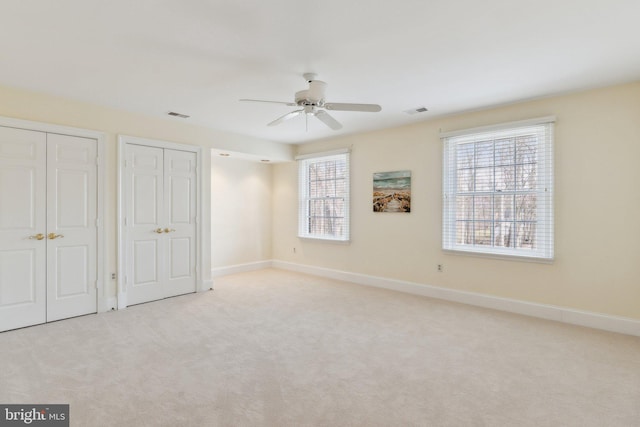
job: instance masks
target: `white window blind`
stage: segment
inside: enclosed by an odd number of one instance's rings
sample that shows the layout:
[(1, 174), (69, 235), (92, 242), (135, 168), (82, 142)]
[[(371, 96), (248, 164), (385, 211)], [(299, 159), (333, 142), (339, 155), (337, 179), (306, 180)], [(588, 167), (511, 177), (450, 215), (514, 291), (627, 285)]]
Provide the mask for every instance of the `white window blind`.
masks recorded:
[(344, 152), (335, 152), (298, 157), (299, 167), (299, 222), (299, 237), (344, 241), (349, 241), (349, 151)]
[(444, 145), (443, 186), (443, 249), (447, 250), (550, 260), (554, 257), (553, 194), (553, 117), (548, 117), (487, 128), (480, 128), (464, 131), (442, 134)]

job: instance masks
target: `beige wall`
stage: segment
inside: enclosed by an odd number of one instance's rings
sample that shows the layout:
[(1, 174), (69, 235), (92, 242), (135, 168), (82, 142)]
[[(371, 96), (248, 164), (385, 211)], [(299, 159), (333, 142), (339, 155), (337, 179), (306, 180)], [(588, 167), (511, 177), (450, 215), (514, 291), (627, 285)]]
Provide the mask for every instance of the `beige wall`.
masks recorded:
[(213, 154), (211, 164), (211, 191), (212, 265), (213, 269), (235, 265), (270, 260), (272, 243), (272, 212), (271, 201), (272, 169), (271, 165), (228, 157), (223, 157)]
[[(527, 301), (640, 319), (640, 222), (637, 218), (640, 210), (640, 82), (608, 88), (515, 104), (494, 109), (467, 113), (399, 128), (357, 135), (298, 146), (301, 154), (352, 146), (351, 220), (352, 242), (347, 245), (297, 239), (297, 167), (295, 163), (274, 165), (273, 188), (273, 255), (274, 259)], [(438, 133), (536, 117), (557, 115), (555, 155), (555, 198), (556, 260), (551, 264), (493, 259), (446, 254), (441, 249), (441, 227), (442, 149)], [(372, 172), (412, 170), (412, 212), (408, 214), (389, 214), (373, 213), (371, 208)], [(437, 264), (444, 264), (444, 273), (437, 272)]]

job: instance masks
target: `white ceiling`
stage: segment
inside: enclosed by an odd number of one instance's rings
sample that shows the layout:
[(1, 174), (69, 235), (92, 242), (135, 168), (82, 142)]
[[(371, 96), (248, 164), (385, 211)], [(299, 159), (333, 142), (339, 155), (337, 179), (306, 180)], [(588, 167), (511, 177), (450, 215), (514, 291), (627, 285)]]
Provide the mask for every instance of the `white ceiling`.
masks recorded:
[[(171, 111), (190, 115), (190, 123), (274, 141), (297, 143), (339, 135), (402, 125), (439, 116), (561, 93), (640, 79), (640, 0), (540, 0), (534, 1), (494, 0), (316, 0), (253, 0), (1, 0), (0, 5), (0, 83), (160, 117)], [(312, 71), (328, 83), (327, 102), (380, 103), (381, 113), (331, 112), (345, 127), (333, 132), (312, 116), (307, 130), (302, 116), (272, 128), (265, 125), (294, 108), (283, 105), (238, 102), (241, 97), (292, 102), (295, 91), (307, 88), (301, 74)], [(402, 110), (425, 106), (430, 112), (409, 116)]]

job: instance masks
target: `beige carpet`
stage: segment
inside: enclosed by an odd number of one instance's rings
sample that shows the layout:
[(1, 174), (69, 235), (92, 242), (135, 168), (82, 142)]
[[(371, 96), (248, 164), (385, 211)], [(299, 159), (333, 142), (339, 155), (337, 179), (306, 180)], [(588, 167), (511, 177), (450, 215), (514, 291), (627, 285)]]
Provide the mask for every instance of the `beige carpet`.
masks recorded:
[(266, 270), (217, 278), (215, 291), (190, 295), (132, 307), (122, 311), (82, 317), (0, 334), (0, 403), (70, 403), (72, 426), (599, 426), (640, 426), (640, 338), (583, 328), (276, 270)]

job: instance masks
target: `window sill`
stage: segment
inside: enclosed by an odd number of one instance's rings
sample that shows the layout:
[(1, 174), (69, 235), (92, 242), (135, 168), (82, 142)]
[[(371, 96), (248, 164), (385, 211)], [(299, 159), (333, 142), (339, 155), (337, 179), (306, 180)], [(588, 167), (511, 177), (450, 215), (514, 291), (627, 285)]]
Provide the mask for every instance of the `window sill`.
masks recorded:
[(326, 237), (303, 236), (302, 236), (297, 237), (304, 240), (320, 242), (325, 242), (335, 244), (343, 244), (347, 245), (350, 244), (350, 240), (338, 239)]
[(555, 260), (554, 258), (545, 258), (534, 256), (530, 256), (504, 253), (484, 252), (471, 250), (453, 249), (443, 249), (443, 253), (459, 256), (468, 256), (482, 258), (494, 259), (510, 261), (528, 262), (546, 264), (553, 264)]

